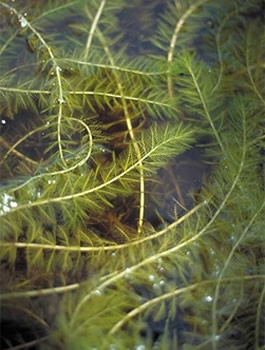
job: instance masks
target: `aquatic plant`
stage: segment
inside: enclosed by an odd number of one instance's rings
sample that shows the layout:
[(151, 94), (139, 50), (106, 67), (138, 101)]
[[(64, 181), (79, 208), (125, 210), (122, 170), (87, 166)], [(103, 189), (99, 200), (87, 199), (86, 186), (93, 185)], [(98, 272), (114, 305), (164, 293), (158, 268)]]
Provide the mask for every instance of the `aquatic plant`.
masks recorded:
[[(7, 1), (0, 1), (1, 23), (0, 49), (1, 139), (0, 231), (1, 235), (1, 348), (6, 349), (66, 349), (70, 350), (159, 349), (207, 350), (232, 349), (265, 349), (264, 327), (265, 323), (264, 219), (265, 209), (264, 180), (264, 41), (262, 1), (254, 0), (144, 1), (101, 0), (51, 1)], [(186, 163), (188, 167), (190, 187), (180, 173)], [(194, 162), (188, 161), (188, 155), (200, 154)], [(204, 167), (199, 178), (196, 165)]]

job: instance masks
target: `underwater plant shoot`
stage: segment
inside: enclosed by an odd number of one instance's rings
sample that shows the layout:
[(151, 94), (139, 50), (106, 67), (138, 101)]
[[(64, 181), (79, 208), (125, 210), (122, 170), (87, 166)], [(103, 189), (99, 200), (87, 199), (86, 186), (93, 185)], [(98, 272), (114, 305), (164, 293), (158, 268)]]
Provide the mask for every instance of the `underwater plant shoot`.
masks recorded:
[(260, 0), (37, 0), (0, 0), (0, 252), (0, 330), (1, 350), (265, 350), (265, 33), (264, 2)]

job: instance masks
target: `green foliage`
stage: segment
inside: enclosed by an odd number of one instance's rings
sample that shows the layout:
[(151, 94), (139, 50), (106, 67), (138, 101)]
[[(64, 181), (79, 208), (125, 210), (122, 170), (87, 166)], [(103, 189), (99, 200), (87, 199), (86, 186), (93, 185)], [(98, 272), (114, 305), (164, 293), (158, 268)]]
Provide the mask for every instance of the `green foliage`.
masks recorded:
[[(0, 1), (1, 24), (0, 28), (1, 168), (0, 200), (1, 318), (2, 332), (1, 345), (3, 349), (79, 350), (172, 349), (191, 350), (264, 349), (265, 248), (264, 233), (265, 200), (264, 145), (264, 41), (262, 1), (196, 0), (129, 2), (121, 0), (57, 1)], [(200, 163), (211, 165), (202, 185), (187, 190), (179, 174), (174, 174), (174, 164), (181, 164), (188, 153), (199, 149), (203, 155)], [(175, 188), (169, 191), (167, 186), (172, 180)], [(165, 213), (165, 202), (170, 211)]]

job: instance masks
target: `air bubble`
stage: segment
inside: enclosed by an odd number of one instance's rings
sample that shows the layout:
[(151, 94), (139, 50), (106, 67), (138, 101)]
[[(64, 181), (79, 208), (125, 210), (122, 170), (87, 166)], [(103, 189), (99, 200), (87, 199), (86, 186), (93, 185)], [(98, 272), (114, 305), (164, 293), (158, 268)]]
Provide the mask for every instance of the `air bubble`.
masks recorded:
[(8, 205), (13, 198), (13, 197), (9, 195), (4, 193), (3, 196), (3, 203), (4, 205)]
[(159, 265), (158, 266), (157, 268), (159, 272), (164, 272), (165, 270), (163, 266)]
[(214, 273), (212, 273), (215, 278), (218, 278), (220, 274), (220, 268), (216, 266), (215, 269), (216, 270), (212, 272)]
[(209, 303), (212, 302), (213, 299), (212, 296), (209, 295), (205, 297), (204, 300), (204, 301)]
[(6, 124), (6, 120), (4, 119), (2, 119), (1, 122), (1, 124), (5, 125)]
[(18, 203), (14, 201), (11, 201), (10, 204), (11, 209), (12, 208), (16, 208), (18, 205)]
[(221, 336), (222, 335), (216, 335), (213, 337), (216, 341), (220, 340)]
[(151, 274), (148, 276), (148, 278), (150, 281), (154, 281), (155, 280), (155, 276)]
[(131, 278), (130, 274), (131, 270), (130, 268), (126, 268), (124, 276), (125, 279), (130, 279)]
[(49, 184), (55, 184), (56, 182), (56, 180), (54, 179), (50, 180), (50, 179), (46, 182)]
[(210, 28), (214, 28), (214, 23), (210, 18), (207, 22), (207, 26)]
[(102, 293), (98, 288), (96, 291), (95, 289), (92, 293), (93, 295), (100, 296), (102, 295)]
[(152, 285), (152, 287), (153, 289), (158, 290), (159, 289), (159, 285), (155, 283)]
[(216, 255), (216, 253), (214, 249), (213, 248), (209, 248), (211, 249), (209, 250), (211, 255)]
[(27, 20), (24, 16), (20, 16), (19, 21), (21, 25), (22, 28), (26, 27), (28, 25), (28, 21)]
[(14, 197), (4, 193), (1, 197), (2, 201), (2, 203), (0, 203), (0, 215), (5, 215), (3, 214), (7, 213), (13, 208), (17, 207), (17, 202), (15, 202), (15, 198)]
[(144, 344), (139, 344), (141, 345), (137, 345), (135, 348), (135, 350), (145, 350), (146, 348)]
[(236, 240), (236, 236), (233, 234), (231, 234), (228, 239), (228, 240), (230, 243), (234, 243)]

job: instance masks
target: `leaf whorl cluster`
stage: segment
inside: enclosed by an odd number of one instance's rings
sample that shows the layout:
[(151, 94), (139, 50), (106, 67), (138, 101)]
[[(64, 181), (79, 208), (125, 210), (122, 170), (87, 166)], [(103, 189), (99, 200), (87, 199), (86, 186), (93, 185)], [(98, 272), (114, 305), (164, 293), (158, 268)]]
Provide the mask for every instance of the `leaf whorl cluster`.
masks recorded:
[[(206, 1), (146, 1), (141, 13), (141, 2), (137, 0), (129, 4), (123, 0), (27, 1), (0, 1), (1, 27), (0, 43), (1, 153), (0, 213), (1, 263), (1, 345), (3, 349), (33, 348), (45, 350), (178, 349), (188, 350), (263, 349), (265, 317), (264, 230), (265, 199), (264, 192), (264, 45), (262, 1)], [(205, 163), (211, 169), (197, 185), (187, 156), (200, 153), (200, 164)], [(188, 163), (188, 173), (181, 177), (181, 171)]]

